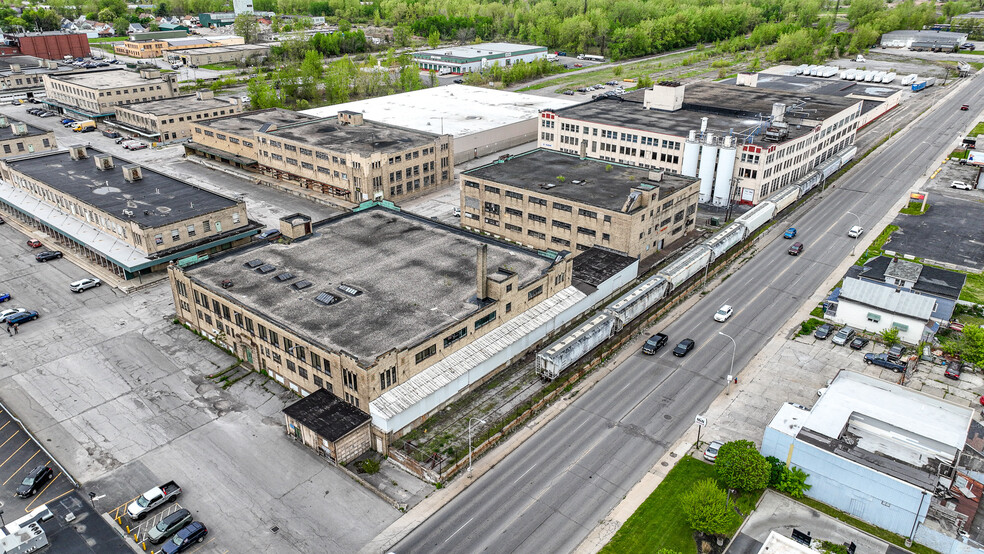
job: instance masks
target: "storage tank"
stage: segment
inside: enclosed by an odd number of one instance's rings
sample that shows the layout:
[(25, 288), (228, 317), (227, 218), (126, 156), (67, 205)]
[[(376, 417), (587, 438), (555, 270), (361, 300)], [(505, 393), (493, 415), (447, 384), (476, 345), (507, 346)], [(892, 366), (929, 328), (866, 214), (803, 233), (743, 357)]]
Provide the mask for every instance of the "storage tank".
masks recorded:
[(714, 137), (713, 133), (707, 133), (705, 142), (702, 148), (699, 170), (700, 185), (698, 202), (704, 203), (710, 202), (712, 195), (714, 171), (718, 148), (713, 142)]
[(703, 271), (709, 262), (711, 253), (709, 248), (702, 244), (698, 244), (693, 248), (684, 253), (682, 256), (658, 272), (658, 275), (664, 277), (668, 282), (670, 286), (668, 292), (671, 292), (684, 283), (690, 278), (698, 273)]
[(691, 130), (684, 145), (681, 173), (684, 175), (692, 177), (697, 177), (698, 164), (701, 145), (696, 137), (696, 131)]
[(616, 319), (613, 315), (606, 312), (601, 312), (536, 355), (536, 372), (545, 379), (552, 380), (586, 354), (612, 336), (616, 323)]
[(741, 241), (745, 236), (746, 230), (744, 226), (733, 222), (724, 227), (707, 240), (701, 243), (711, 250), (711, 256), (710, 260), (712, 262), (729, 250), (733, 246)]
[(749, 236), (766, 223), (774, 216), (776, 205), (768, 201), (763, 201), (741, 216), (734, 221), (742, 225), (746, 228), (746, 236)]
[(608, 306), (605, 311), (614, 315), (618, 321), (617, 330), (629, 323), (665, 297), (670, 283), (663, 277), (658, 275), (648, 279), (630, 291)]
[(716, 206), (727, 206), (730, 195), (731, 186), (736, 160), (735, 138), (731, 136), (726, 136), (723, 145), (720, 150), (717, 171), (714, 184), (712, 204)]
[(767, 199), (769, 201), (776, 205), (776, 213), (779, 213), (796, 202), (799, 197), (800, 191), (798, 187), (792, 186), (787, 186), (782, 188)]

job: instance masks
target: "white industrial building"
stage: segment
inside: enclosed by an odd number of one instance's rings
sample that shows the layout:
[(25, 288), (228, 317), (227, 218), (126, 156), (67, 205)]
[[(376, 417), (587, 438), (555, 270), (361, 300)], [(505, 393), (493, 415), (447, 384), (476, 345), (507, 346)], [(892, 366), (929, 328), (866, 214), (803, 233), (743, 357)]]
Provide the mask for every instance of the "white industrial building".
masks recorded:
[(546, 47), (509, 43), (483, 43), (471, 45), (446, 47), (416, 52), (410, 54), (421, 69), (437, 71), (441, 73), (450, 73), (461, 74), (481, 71), (486, 68), (497, 65), (507, 67), (519, 62), (530, 62), (540, 59), (546, 59), (547, 53)]
[(811, 410), (789, 402), (782, 406), (764, 432), (761, 451), (763, 455), (776, 457), (791, 467), (798, 467), (808, 474), (809, 496), (879, 527), (946, 552), (956, 551), (939, 548), (941, 537), (938, 522), (947, 522), (957, 527), (969, 525), (980, 495), (965, 496), (969, 481), (957, 469), (974, 413), (972, 408), (862, 374), (841, 370)]
[(881, 36), (880, 45), (883, 48), (910, 48), (915, 44), (925, 44), (958, 45), (965, 43), (968, 38), (968, 34), (964, 32), (956, 32), (929, 30), (899, 30), (885, 33)]
[(448, 85), (312, 109), (301, 112), (318, 117), (332, 117), (342, 110), (362, 113), (365, 119), (431, 133), (449, 134), (454, 137), (455, 159), (456, 164), (536, 140), (538, 117), (541, 110), (562, 108), (578, 104), (574, 101), (461, 85)]

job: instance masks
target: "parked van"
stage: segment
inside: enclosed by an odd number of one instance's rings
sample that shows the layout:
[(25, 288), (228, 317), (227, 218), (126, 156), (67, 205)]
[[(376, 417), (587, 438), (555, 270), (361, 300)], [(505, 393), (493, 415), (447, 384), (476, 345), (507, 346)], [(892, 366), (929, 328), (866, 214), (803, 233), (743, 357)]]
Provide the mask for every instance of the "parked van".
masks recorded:
[(96, 123), (91, 120), (87, 120), (79, 122), (72, 128), (73, 132), (90, 132), (96, 130)]

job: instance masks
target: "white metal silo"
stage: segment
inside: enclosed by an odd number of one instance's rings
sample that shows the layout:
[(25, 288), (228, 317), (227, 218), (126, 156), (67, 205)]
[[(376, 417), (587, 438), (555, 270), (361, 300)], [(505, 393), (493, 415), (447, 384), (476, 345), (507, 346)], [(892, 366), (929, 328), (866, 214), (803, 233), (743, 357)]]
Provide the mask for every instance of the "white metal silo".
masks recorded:
[(724, 138), (724, 142), (720, 151), (717, 169), (713, 191), (713, 198), (712, 203), (716, 206), (723, 206), (727, 205), (730, 192), (730, 188), (736, 160), (736, 150), (734, 137), (729, 136)]
[(705, 142), (702, 148), (699, 171), (700, 184), (699, 197), (699, 202), (705, 203), (710, 201), (712, 196), (714, 172), (715, 165), (718, 148), (713, 142), (714, 137), (713, 133), (707, 133)]
[(698, 173), (698, 164), (701, 145), (696, 136), (696, 131), (690, 130), (687, 141), (684, 144), (681, 174), (692, 177), (696, 177)]

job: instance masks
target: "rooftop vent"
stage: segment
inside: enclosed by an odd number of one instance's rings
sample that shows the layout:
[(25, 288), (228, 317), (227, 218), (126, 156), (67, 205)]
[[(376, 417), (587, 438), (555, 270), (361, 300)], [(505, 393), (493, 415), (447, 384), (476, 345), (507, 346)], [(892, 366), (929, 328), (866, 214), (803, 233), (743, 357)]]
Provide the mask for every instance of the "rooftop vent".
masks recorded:
[(362, 291), (343, 283), (336, 288), (340, 291), (351, 296), (357, 296), (362, 294)]
[(79, 160), (84, 159), (88, 157), (87, 152), (87, 147), (82, 145), (71, 145), (69, 149), (72, 160)]
[(28, 131), (26, 124), (21, 122), (14, 122), (11, 126), (12, 131), (14, 135), (21, 136), (27, 135)]
[(5, 115), (0, 115), (0, 127), (4, 127), (10, 124), (9, 121)]
[(134, 164), (130, 164), (122, 166), (124, 178), (129, 182), (133, 182), (138, 181), (142, 179), (142, 169), (140, 165)]
[(210, 90), (205, 91), (196, 91), (196, 100), (206, 100), (214, 98), (214, 92)]
[(113, 160), (111, 156), (107, 154), (96, 154), (93, 159), (96, 167), (101, 170), (111, 170), (114, 166)]
[(254, 259), (252, 260), (247, 262), (243, 264), (246, 268), (254, 269), (259, 266), (264, 265), (263, 261), (259, 259)]
[(305, 280), (301, 280), (294, 283), (290, 286), (296, 290), (302, 290), (310, 287), (314, 284), (309, 281)]
[(282, 282), (289, 280), (294, 278), (294, 275), (289, 272), (285, 272), (279, 274), (274, 277), (275, 280)]
[(277, 268), (273, 265), (269, 264), (265, 264), (256, 269), (256, 271), (262, 274), (266, 274), (271, 272), (275, 270)]
[(20, 64), (10, 64), (10, 69), (11, 73), (19, 73), (21, 72), (21, 68)]
[(332, 305), (340, 301), (340, 298), (328, 292), (322, 292), (316, 297), (315, 301), (328, 306)]

